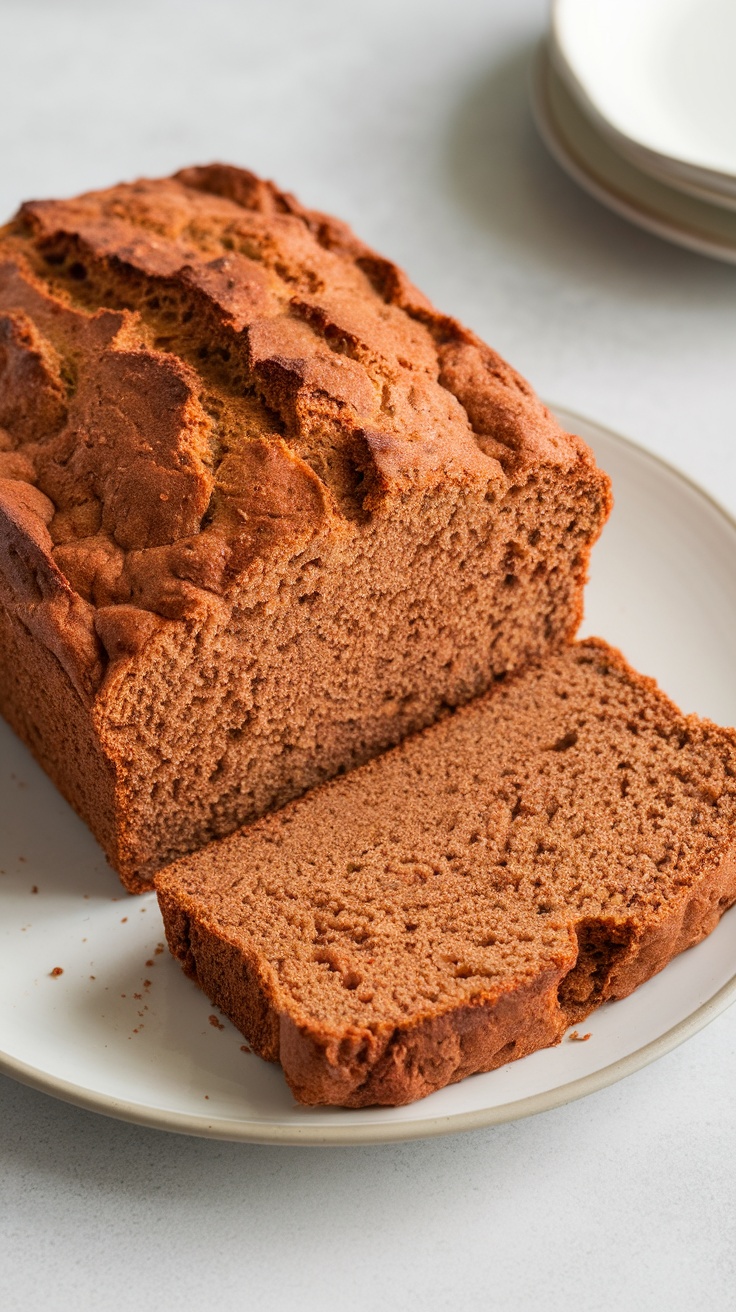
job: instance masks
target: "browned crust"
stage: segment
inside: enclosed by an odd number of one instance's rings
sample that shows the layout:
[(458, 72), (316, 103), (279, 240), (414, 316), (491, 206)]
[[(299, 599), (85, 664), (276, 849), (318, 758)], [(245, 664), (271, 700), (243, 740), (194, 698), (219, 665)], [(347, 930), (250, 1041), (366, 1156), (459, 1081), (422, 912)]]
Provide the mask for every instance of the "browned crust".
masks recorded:
[[(144, 647), (154, 632), (151, 615), (185, 622), (310, 530), (344, 531), (344, 520), (400, 512), (403, 497), (440, 484), (523, 482), (533, 468), (549, 463), (573, 479), (584, 469), (598, 486), (601, 524), (610, 510), (610, 488), (581, 439), (564, 433), (524, 379), (469, 330), (434, 309), (395, 265), (369, 249), (340, 221), (306, 209), (291, 196), (246, 171), (213, 164), (64, 201), (29, 202), (0, 234), (0, 476), (37, 484), (49, 499), (52, 536), (43, 542), (48, 564), (91, 604), (73, 632), (47, 604), (49, 630), (87, 665), (85, 680), (93, 695), (109, 663)], [(209, 375), (195, 344), (162, 337), (152, 293), (183, 298), (206, 346), (228, 358), (233, 382)], [(222, 459), (222, 430), (246, 422), (254, 441)], [(111, 606), (125, 607), (123, 643)], [(253, 251), (250, 257), (229, 253), (235, 240)], [(82, 647), (97, 649), (94, 670)], [(95, 610), (108, 612), (96, 627)]]
[(664, 968), (676, 955), (705, 938), (736, 899), (736, 842), (694, 885), (666, 907), (666, 914), (643, 927), (621, 922), (629, 941), (597, 993), (594, 1006), (564, 1005), (565, 981), (574, 969), (579, 955), (573, 931), (569, 958), (497, 996), (481, 996), (436, 1015), (415, 1017), (406, 1025), (371, 1033), (363, 1031), (352, 1034), (297, 1023), (278, 1000), (276, 985), (266, 969), (208, 925), (199, 904), (168, 885), (166, 870), (158, 875), (156, 885), (169, 948), (188, 974), (241, 1031), (254, 1050), (267, 1060), (279, 1061), (295, 1097), (304, 1104), (360, 1107), (409, 1103), (473, 1074), (488, 1071), (560, 1041), (569, 1025), (580, 1021), (607, 1001), (623, 998)]
[[(88, 706), (53, 653), (36, 638), (14, 614), (0, 606), (0, 711), (66, 799), (89, 826), (113, 865), (120, 871), (118, 818), (116, 808), (116, 783), (114, 770), (103, 750), (90, 718)], [(141, 881), (121, 874), (124, 884), (133, 892), (144, 891)]]
[[(63, 201), (29, 202), (0, 233), (0, 600), (11, 624), (45, 652), (38, 663), (53, 670), (59, 707), (68, 698), (70, 723), (87, 707), (91, 780), (64, 777), (63, 749), (31, 729), (22, 685), (6, 679), (3, 698), (9, 718), (99, 837), (128, 887), (143, 888), (156, 854), (141, 854), (123, 781), (131, 753), (116, 742), (120, 685), (126, 676), (144, 678), (162, 654), (237, 606), (259, 604), (271, 576), (315, 542), (337, 545), (371, 531), (371, 521), (403, 523), (413, 498), (488, 489), (491, 502), (551, 469), (561, 494), (584, 489), (590, 540), (580, 542), (553, 642), (572, 637), (579, 622), (590, 548), (611, 507), (609, 483), (580, 439), (564, 434), (525, 381), (467, 329), (437, 312), (394, 265), (368, 249), (341, 222), (305, 209), (294, 198), (245, 171), (214, 165)], [(98, 772), (115, 779), (113, 826), (95, 814)], [(164, 310), (175, 301), (180, 317), (171, 337)]]

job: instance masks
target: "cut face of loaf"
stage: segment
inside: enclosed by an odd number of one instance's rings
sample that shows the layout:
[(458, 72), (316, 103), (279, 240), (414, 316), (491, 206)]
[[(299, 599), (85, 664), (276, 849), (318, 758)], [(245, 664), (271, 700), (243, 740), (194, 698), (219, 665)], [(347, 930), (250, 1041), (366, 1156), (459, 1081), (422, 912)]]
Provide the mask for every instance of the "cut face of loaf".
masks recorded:
[(146, 887), (157, 867), (376, 754), (572, 636), (579, 622), (589, 551), (611, 506), (608, 484), (582, 442), (563, 433), (523, 380), (473, 334), (435, 311), (397, 268), (368, 250), (343, 226), (240, 170), (214, 166), (59, 202), (30, 202), (0, 234), (0, 708), (96, 834), (130, 889)]
[(407, 1103), (452, 1082), (558, 1042), (567, 1028), (608, 999), (621, 998), (710, 931), (736, 897), (736, 733), (679, 713), (650, 681), (634, 673), (619, 654), (595, 640), (570, 646), (378, 759), (159, 874), (157, 887), (170, 947), (187, 972), (228, 1015), (263, 1058), (281, 1061), (287, 1080), (300, 1102), (352, 1106)]

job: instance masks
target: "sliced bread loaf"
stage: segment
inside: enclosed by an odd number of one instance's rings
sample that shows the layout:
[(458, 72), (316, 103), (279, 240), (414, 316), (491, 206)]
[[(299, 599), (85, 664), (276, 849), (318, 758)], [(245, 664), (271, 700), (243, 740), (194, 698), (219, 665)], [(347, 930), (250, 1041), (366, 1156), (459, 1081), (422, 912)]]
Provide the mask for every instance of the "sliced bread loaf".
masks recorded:
[(329, 783), (233, 836), (160, 872), (156, 885), (172, 953), (264, 1058), (280, 1061), (296, 1098), (310, 1104), (401, 1104), (560, 1040), (566, 1028), (608, 999), (621, 998), (710, 931), (736, 896), (736, 733), (679, 712), (651, 681), (634, 673), (616, 651), (596, 640), (570, 646), (348, 776)]
[(524, 381), (470, 331), (433, 309), (399, 269), (367, 248), (344, 226), (241, 170), (214, 165), (63, 201), (29, 202), (0, 234), (0, 708), (95, 833), (130, 889), (145, 888), (158, 867), (380, 751), (575, 635), (590, 552), (610, 507), (609, 485), (582, 441), (564, 433)]

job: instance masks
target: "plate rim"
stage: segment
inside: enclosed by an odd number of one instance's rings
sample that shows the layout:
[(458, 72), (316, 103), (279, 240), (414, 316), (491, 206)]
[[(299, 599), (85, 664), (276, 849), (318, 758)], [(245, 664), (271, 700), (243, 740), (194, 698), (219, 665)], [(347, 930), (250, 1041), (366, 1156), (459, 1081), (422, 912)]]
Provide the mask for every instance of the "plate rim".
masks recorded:
[[(296, 1124), (210, 1117), (183, 1112), (168, 1111), (89, 1089), (43, 1071), (0, 1051), (0, 1074), (71, 1105), (144, 1127), (201, 1138), (269, 1145), (327, 1147), (375, 1145), (446, 1136), (518, 1120), (563, 1106), (614, 1084), (675, 1049), (725, 1011), (736, 999), (736, 969), (732, 977), (701, 1005), (662, 1034), (623, 1057), (595, 1071), (548, 1090), (490, 1107), (392, 1124), (347, 1122), (343, 1125)], [(578, 425), (599, 431), (618, 444), (633, 449), (639, 456), (680, 483), (706, 503), (735, 532), (736, 518), (713, 496), (677, 466), (620, 433), (565, 406), (547, 401), (548, 408), (573, 431)]]
[[(736, 264), (736, 241), (705, 234), (651, 209), (634, 195), (619, 189), (607, 180), (603, 171), (595, 171), (580, 154), (558, 123), (550, 102), (549, 79), (554, 76), (578, 113), (584, 116), (584, 110), (577, 104), (554, 66), (547, 39), (540, 43), (531, 65), (529, 81), (532, 115), (540, 137), (554, 159), (573, 181), (602, 205), (638, 227), (664, 240), (703, 256), (732, 265)], [(626, 158), (619, 156), (620, 163), (643, 177), (647, 181), (667, 189), (677, 198), (695, 201), (722, 214), (735, 214), (731, 208), (717, 205), (699, 196), (683, 192), (663, 181), (647, 174)], [(616, 148), (609, 142), (601, 138), (601, 144), (614, 153)], [(595, 124), (588, 120), (591, 131), (597, 132)]]
[(203, 1116), (148, 1107), (132, 1101), (90, 1091), (71, 1082), (41, 1073), (23, 1062), (0, 1053), (0, 1072), (21, 1084), (79, 1108), (139, 1126), (199, 1138), (277, 1146), (340, 1147), (378, 1145), (440, 1137), (487, 1128), (550, 1111), (617, 1083), (675, 1049), (718, 1017), (736, 1000), (736, 974), (709, 999), (668, 1031), (624, 1057), (589, 1074), (552, 1089), (489, 1108), (385, 1125), (370, 1123), (321, 1126), (314, 1124), (294, 1125), (223, 1118), (209, 1120)]

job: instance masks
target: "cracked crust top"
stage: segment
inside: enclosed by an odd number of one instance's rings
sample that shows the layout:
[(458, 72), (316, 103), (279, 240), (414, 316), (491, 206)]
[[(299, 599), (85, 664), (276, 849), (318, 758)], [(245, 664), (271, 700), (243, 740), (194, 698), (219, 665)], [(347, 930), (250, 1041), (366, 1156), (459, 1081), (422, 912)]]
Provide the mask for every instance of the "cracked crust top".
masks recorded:
[(541, 462), (570, 468), (593, 459), (580, 441), (563, 433), (525, 382), (471, 332), (437, 312), (397, 267), (363, 246), (343, 223), (303, 208), (295, 199), (244, 170), (216, 165), (184, 170), (169, 179), (136, 181), (69, 201), (29, 202), (0, 234), (0, 544), (10, 565), (3, 586), (4, 598), (59, 657), (80, 693), (92, 696), (109, 662), (139, 650), (160, 624), (202, 614), (249, 578), (257, 581), (268, 558), (296, 554), (314, 535), (354, 532), (374, 516), (400, 512), (403, 499), (443, 483), (485, 483), (500, 491)]

